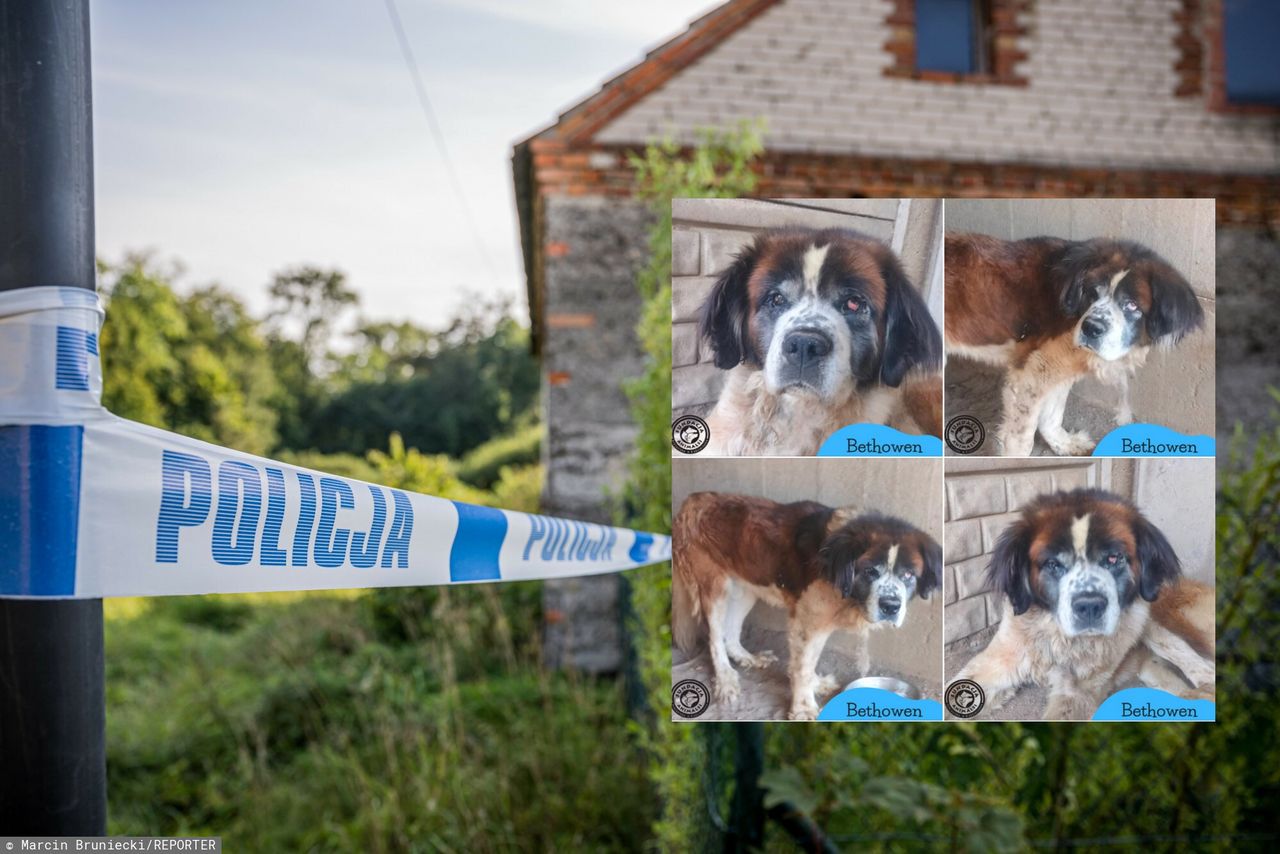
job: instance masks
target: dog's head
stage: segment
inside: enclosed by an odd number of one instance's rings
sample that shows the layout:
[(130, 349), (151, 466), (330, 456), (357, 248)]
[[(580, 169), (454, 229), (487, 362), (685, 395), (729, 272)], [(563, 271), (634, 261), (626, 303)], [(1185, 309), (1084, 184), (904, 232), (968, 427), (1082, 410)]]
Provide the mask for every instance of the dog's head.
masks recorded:
[(921, 297), (907, 279), (892, 251), (882, 243), (851, 231), (796, 229), (773, 230), (759, 235), (720, 276), (703, 308), (700, 330), (714, 351), (716, 366), (727, 370), (743, 363), (762, 371), (766, 387), (772, 395), (792, 390), (815, 394), (823, 400), (838, 400), (857, 390), (877, 384), (897, 387), (912, 368), (937, 369), (941, 359), (941, 336)]
[(871, 622), (887, 621), (898, 627), (904, 622), (909, 601), (915, 594), (926, 600), (940, 583), (942, 563), (942, 550), (938, 543), (927, 534), (902, 520), (869, 512), (852, 518), (835, 517), (819, 552), (823, 578), (833, 585), (843, 597), (860, 604)]
[(991, 584), (1006, 595), (1016, 616), (1036, 607), (1052, 613), (1065, 637), (1114, 634), (1122, 613), (1140, 596), (1147, 601), (1155, 601), (1163, 585), (1180, 575), (1180, 562), (1166, 537), (1129, 502), (1118, 496), (1101, 490), (1079, 490), (1041, 495), (1024, 507), (1021, 518), (1008, 527), (999, 537), (989, 570)]
[(1136, 243), (1106, 239), (1093, 239), (1069, 244), (1056, 259), (1052, 268), (1060, 296), (1060, 306), (1069, 317), (1078, 318), (1074, 332), (1074, 344), (1092, 351), (1105, 360), (1112, 361), (1127, 355), (1134, 347), (1175, 344), (1186, 334), (1201, 326), (1204, 318), (1203, 310), (1186, 280), (1161, 257), (1149, 249)]

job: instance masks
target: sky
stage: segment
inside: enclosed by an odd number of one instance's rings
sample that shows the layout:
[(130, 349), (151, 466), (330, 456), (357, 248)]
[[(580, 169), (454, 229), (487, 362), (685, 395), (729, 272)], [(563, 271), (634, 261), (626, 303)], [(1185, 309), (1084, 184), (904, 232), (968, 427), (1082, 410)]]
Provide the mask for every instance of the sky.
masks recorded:
[(716, 4), (713, 0), (396, 0), (474, 223), (462, 212), (401, 56), (384, 0), (220, 0), (216, 3), (176, 3), (159, 0), (91, 0), (98, 256), (110, 262), (139, 249), (184, 266), (184, 285), (222, 284), (262, 312), (272, 273), (303, 263), (341, 268), (361, 297), (363, 315), (440, 327), (472, 296), (512, 296), (520, 313), (526, 311), (510, 165), (511, 147)]

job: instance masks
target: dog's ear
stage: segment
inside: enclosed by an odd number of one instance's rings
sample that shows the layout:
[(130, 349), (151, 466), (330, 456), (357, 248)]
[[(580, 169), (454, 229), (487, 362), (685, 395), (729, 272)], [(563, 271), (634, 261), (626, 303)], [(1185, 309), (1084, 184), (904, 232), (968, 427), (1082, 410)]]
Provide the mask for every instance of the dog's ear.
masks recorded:
[(1094, 266), (1095, 258), (1095, 248), (1088, 240), (1069, 244), (1058, 260), (1052, 266), (1052, 277), (1059, 289), (1059, 303), (1064, 314), (1070, 317), (1079, 317), (1087, 307), (1086, 288), (1088, 281), (1088, 274)]
[(1003, 592), (1008, 597), (1016, 616), (1028, 611), (1033, 599), (1030, 583), (1030, 565), (1031, 525), (1025, 520), (1019, 520), (1005, 529), (998, 539), (988, 571), (988, 580), (995, 589)]
[(881, 254), (881, 274), (886, 286), (886, 303), (884, 323), (884, 343), (881, 361), (880, 382), (889, 387), (898, 387), (906, 374), (915, 368), (936, 369), (941, 365), (942, 345), (940, 332), (921, 295), (907, 278), (898, 261), (890, 251), (886, 249)]
[(1148, 280), (1151, 288), (1152, 304), (1147, 316), (1147, 331), (1152, 340), (1162, 343), (1175, 344), (1185, 335), (1201, 326), (1204, 320), (1204, 312), (1188, 282), (1172, 267), (1162, 260), (1157, 260), (1151, 264)]
[(1169, 541), (1159, 529), (1142, 516), (1138, 514), (1134, 524), (1137, 558), (1140, 566), (1139, 590), (1144, 600), (1150, 602), (1156, 599), (1162, 585), (1174, 581), (1181, 573), (1180, 562)]
[(758, 240), (742, 250), (728, 268), (721, 273), (703, 307), (699, 328), (700, 335), (709, 342), (714, 354), (714, 362), (717, 368), (728, 370), (743, 362), (759, 365), (760, 360), (750, 334), (750, 304), (749, 281), (758, 260), (760, 244)]
[(926, 535), (923, 539), (922, 556), (924, 564), (917, 588), (918, 595), (924, 600), (928, 600), (931, 592), (941, 584), (941, 580), (943, 553), (940, 545), (932, 538)]
[(821, 563), (822, 577), (834, 586), (844, 599), (853, 596), (857, 559), (870, 547), (869, 530), (862, 522), (854, 521), (842, 526), (826, 538), (819, 552)]

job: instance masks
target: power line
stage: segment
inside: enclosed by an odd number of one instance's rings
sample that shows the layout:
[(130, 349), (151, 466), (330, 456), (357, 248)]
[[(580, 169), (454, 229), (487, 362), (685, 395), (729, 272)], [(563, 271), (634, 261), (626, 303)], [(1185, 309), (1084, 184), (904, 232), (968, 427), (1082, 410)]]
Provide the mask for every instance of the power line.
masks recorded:
[(445, 138), (434, 111), (413, 52), (406, 34), (395, 0), (385, 0), (385, 4), (400, 47), (401, 53), (415, 89), (420, 106), (444, 163), (451, 187), (472, 235), (481, 258), (490, 275), (496, 278), (497, 274), (469, 206), (466, 196), (452, 160)]

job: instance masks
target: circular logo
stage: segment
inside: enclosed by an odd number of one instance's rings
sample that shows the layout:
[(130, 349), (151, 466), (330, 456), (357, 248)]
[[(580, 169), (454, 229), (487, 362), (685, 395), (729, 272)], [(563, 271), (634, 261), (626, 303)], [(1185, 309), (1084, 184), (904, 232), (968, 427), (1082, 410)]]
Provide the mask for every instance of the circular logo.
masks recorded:
[(708, 688), (700, 681), (689, 679), (677, 683), (672, 690), (672, 708), (674, 713), (685, 718), (696, 718), (705, 712), (709, 705), (710, 700)]
[(951, 419), (946, 425), (945, 438), (947, 445), (954, 451), (961, 454), (970, 454), (980, 448), (985, 439), (985, 429), (982, 424), (977, 418), (965, 414)]
[(675, 449), (686, 454), (693, 454), (702, 450), (709, 443), (710, 433), (709, 428), (705, 420), (695, 415), (685, 415), (675, 420), (672, 425), (672, 444)]
[(982, 688), (977, 682), (967, 679), (959, 679), (949, 685), (944, 695), (944, 699), (947, 710), (954, 715), (963, 718), (971, 718), (978, 714), (985, 704), (985, 694)]

